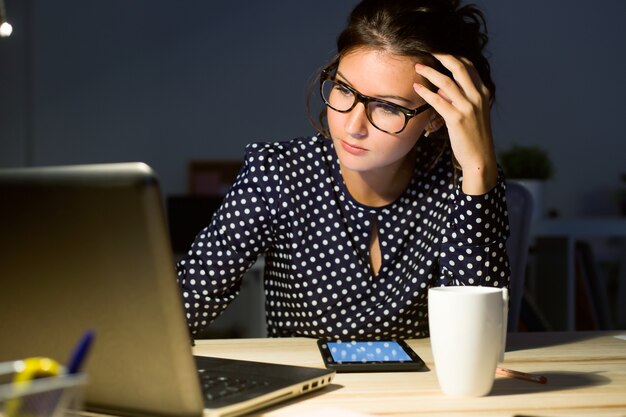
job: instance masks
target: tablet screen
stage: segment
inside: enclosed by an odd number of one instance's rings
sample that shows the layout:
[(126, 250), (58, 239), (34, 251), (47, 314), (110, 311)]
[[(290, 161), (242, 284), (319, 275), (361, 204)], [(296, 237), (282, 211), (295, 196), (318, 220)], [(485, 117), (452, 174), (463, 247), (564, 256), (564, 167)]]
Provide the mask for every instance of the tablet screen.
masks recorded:
[(411, 362), (412, 358), (407, 353), (396, 341), (353, 341), (343, 342), (327, 341), (328, 349), (334, 361), (340, 363), (352, 362), (353, 363), (380, 362)]

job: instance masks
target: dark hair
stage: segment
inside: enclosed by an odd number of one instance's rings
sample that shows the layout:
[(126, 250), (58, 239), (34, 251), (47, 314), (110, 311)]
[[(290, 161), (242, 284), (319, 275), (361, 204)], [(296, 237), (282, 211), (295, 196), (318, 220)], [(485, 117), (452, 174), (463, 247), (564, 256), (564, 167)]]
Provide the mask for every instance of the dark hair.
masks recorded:
[[(460, 6), (460, 0), (363, 0), (353, 10), (349, 17), (347, 26), (337, 39), (337, 54), (326, 67), (336, 66), (343, 56), (362, 48), (370, 48), (387, 51), (397, 55), (413, 57), (447, 75), (452, 75), (430, 54), (435, 53), (445, 53), (467, 58), (472, 62), (486, 87), (489, 89), (491, 102), (495, 99), (495, 85), (491, 77), (489, 63), (483, 52), (488, 40), (486, 25), (483, 14), (473, 5)], [(324, 111), (320, 116), (320, 125), (323, 126)], [(316, 121), (311, 117), (312, 124), (317, 125)]]

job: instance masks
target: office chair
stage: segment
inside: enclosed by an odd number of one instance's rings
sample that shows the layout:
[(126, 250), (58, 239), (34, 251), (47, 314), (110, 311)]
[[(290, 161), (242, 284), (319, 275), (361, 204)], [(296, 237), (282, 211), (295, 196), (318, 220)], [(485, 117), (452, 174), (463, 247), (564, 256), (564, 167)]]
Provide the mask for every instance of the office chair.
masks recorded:
[(509, 221), (510, 236), (507, 240), (506, 245), (511, 272), (509, 289), (510, 297), (508, 324), (508, 332), (512, 332), (517, 331), (524, 290), (525, 273), (530, 241), (530, 231), (533, 206), (533, 199), (531, 193), (522, 185), (514, 181), (507, 181), (506, 188), (506, 197)]

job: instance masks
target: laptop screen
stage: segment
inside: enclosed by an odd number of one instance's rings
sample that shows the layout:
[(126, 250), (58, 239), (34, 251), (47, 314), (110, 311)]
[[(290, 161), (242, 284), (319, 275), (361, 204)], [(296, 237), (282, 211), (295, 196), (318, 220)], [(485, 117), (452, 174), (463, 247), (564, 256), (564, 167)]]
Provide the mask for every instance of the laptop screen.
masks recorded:
[[(47, 356), (65, 364), (75, 343), (88, 328), (95, 332), (95, 340), (85, 368), (89, 378), (85, 398), (88, 409), (126, 415), (197, 416), (209, 411), (205, 406), (208, 395), (202, 393), (176, 277), (174, 263), (156, 175), (147, 165), (139, 163), (0, 170), (0, 276), (2, 280), (0, 295), (0, 334), (4, 335), (0, 348), (0, 362), (35, 356)], [(209, 406), (211, 415), (235, 415), (328, 385), (335, 371), (322, 369), (205, 358), (210, 368), (218, 368), (233, 377), (252, 376), (265, 388), (250, 394), (217, 399)], [(273, 376), (262, 383), (260, 376)]]
[(90, 377), (85, 396), (88, 408), (134, 414), (175, 415), (200, 415), (203, 407), (181, 301), (175, 278), (174, 265), (156, 175), (144, 163), (0, 170), (0, 276), (2, 280), (0, 295), (0, 334), (4, 335), (0, 348), (0, 361), (36, 356), (46, 356), (65, 362), (76, 342), (86, 329), (95, 329), (95, 341), (84, 368)]

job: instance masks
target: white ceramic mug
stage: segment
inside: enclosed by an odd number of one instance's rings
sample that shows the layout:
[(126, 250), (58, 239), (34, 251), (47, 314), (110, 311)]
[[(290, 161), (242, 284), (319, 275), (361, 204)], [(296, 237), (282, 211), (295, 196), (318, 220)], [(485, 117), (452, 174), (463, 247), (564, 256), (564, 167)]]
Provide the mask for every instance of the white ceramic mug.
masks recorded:
[(500, 288), (469, 286), (430, 287), (428, 294), (428, 304), (430, 339), (436, 372), (441, 390), (449, 396), (474, 397), (487, 395), (492, 390), (497, 363), (504, 360), (508, 311), (508, 292), (506, 288)]

